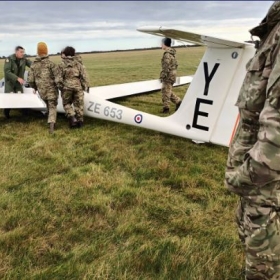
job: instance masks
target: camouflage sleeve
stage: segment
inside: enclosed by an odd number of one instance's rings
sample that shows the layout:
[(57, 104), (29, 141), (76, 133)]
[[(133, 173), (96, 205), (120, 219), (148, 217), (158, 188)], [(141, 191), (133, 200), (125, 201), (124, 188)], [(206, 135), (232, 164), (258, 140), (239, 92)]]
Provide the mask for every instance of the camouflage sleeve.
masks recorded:
[(85, 67), (83, 66), (84, 71), (85, 73), (85, 77), (87, 88), (91, 87), (90, 86), (90, 81), (89, 76), (87, 72)]
[(164, 53), (162, 60), (162, 70), (160, 74), (160, 79), (163, 80), (167, 78), (169, 72), (170, 56), (168, 53)]
[(6, 79), (13, 81), (14, 84), (17, 81), (18, 77), (18, 76), (13, 73), (12, 74), (11, 68), (12, 70), (12, 63), (11, 59), (7, 58), (5, 61), (4, 68), (4, 74)]
[[(279, 70), (280, 64), (280, 58), (278, 63), (276, 63), (268, 80), (268, 85), (266, 95), (268, 96), (259, 117), (259, 128), (256, 141), (249, 151), (245, 154), (245, 158), (242, 164), (235, 170), (226, 172), (226, 186), (232, 191), (240, 195), (244, 195), (248, 191), (247, 195), (252, 195), (252, 190), (250, 193), (250, 186), (261, 187), (275, 181), (279, 181), (280, 179), (280, 130), (280, 74)], [(271, 81), (273, 78), (274, 82)]]
[[(280, 158), (280, 107), (275, 109), (267, 99), (260, 116), (260, 128), (257, 137), (257, 141), (253, 147), (246, 153), (244, 162), (235, 171), (226, 171), (226, 186), (232, 191), (240, 195), (253, 195), (253, 192), (258, 188), (268, 184), (274, 181), (280, 180), (280, 164), (279, 166)], [(278, 90), (280, 90), (280, 82), (278, 85)]]
[(83, 90), (87, 91), (86, 90), (88, 89), (87, 76), (86, 72), (84, 68), (81, 64), (78, 64), (80, 69), (79, 68), (80, 72), (80, 79)]
[(29, 83), (30, 87), (35, 89), (36, 91), (37, 89), (36, 83), (35, 80), (34, 69), (32, 66), (28, 72), (28, 76), (27, 81)]
[[(262, 176), (269, 181), (271, 176), (276, 176), (275, 173), (278, 173), (277, 180), (280, 180), (280, 164), (279, 166), (280, 158), (280, 70), (280, 55), (278, 55), (276, 62), (269, 77), (266, 92), (267, 99), (266, 100), (262, 111), (259, 118), (260, 128), (258, 134), (258, 140), (254, 146), (249, 152), (251, 159), (260, 165), (261, 170), (256, 170), (254, 176), (258, 177)], [(263, 173), (266, 171), (267, 175)]]
[(59, 70), (59, 66), (52, 62), (50, 65), (50, 67), (54, 81), (57, 88), (58, 90), (59, 86), (58, 86), (59, 84), (60, 75)]
[(63, 86), (63, 74), (64, 70), (63, 63), (60, 63), (57, 67), (56, 72), (57, 70), (57, 75), (55, 77), (55, 82), (59, 90), (62, 90)]

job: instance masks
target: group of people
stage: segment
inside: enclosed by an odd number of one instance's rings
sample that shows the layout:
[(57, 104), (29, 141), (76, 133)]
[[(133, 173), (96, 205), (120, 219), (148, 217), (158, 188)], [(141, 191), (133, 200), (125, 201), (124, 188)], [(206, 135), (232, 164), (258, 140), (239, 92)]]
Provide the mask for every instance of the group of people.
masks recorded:
[[(49, 59), (47, 45), (43, 42), (39, 42), (37, 46), (37, 56), (33, 62), (26, 58), (24, 48), (20, 46), (16, 46), (14, 54), (9, 56), (5, 61), (4, 69), (5, 79), (5, 93), (23, 93), (24, 75), (26, 66), (30, 68), (27, 81), (30, 86), (36, 90), (47, 105), (48, 115), (49, 132), (53, 134), (56, 122), (58, 98), (60, 89), (64, 109), (69, 120), (69, 124), (71, 128), (79, 128), (83, 126), (84, 91), (89, 91), (89, 78), (84, 66), (80, 55), (76, 55), (73, 47), (67, 46), (61, 53), (62, 62), (57, 65)], [(176, 111), (181, 103), (181, 99), (172, 92), (172, 87), (176, 80), (176, 77), (178, 64), (175, 56), (176, 50), (171, 47), (171, 38), (164, 38), (162, 41), (162, 48), (164, 52), (161, 63), (162, 65), (162, 70), (160, 74), (160, 79), (162, 83), (162, 96), (163, 108), (162, 113), (166, 114), (169, 113), (169, 105), (170, 101), (176, 104)], [(10, 109), (4, 109), (4, 114), (6, 118), (10, 118)]]
[[(15, 53), (7, 58), (4, 65), (5, 85), (5, 93), (23, 93), (24, 78), (25, 66), (30, 68), (28, 74), (27, 83), (38, 92), (46, 104), (48, 113), (49, 132), (52, 134), (54, 132), (57, 116), (57, 108), (59, 93), (60, 89), (64, 109), (69, 122), (70, 128), (79, 128), (83, 126), (84, 96), (84, 91), (89, 91), (89, 78), (87, 74), (80, 55), (76, 55), (74, 47), (68, 46), (61, 51), (62, 62), (57, 65), (49, 59), (48, 48), (45, 42), (39, 42), (37, 46), (37, 56), (33, 63), (24, 56), (25, 52), (23, 47), (19, 46), (15, 47)], [(10, 109), (4, 109), (4, 114), (6, 118), (10, 118)]]

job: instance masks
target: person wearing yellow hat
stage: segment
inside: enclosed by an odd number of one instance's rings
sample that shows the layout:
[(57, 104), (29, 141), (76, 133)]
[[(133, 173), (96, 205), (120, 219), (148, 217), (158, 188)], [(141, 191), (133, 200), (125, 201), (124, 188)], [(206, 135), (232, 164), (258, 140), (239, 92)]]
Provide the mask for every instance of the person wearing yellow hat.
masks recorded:
[(57, 115), (58, 93), (59, 95), (58, 88), (56, 83), (56, 79), (58, 76), (58, 69), (57, 65), (50, 60), (48, 54), (48, 48), (45, 42), (39, 42), (37, 45), (37, 56), (35, 60), (30, 69), (28, 76), (28, 82), (32, 88), (38, 91), (39, 95), (43, 99), (47, 106), (48, 113), (48, 117), (49, 131), (52, 134), (54, 131)]
[(47, 56), (48, 54), (48, 48), (46, 44), (47, 43), (41, 42), (40, 41), (37, 45), (37, 52), (38, 56), (42, 57), (43, 56)]

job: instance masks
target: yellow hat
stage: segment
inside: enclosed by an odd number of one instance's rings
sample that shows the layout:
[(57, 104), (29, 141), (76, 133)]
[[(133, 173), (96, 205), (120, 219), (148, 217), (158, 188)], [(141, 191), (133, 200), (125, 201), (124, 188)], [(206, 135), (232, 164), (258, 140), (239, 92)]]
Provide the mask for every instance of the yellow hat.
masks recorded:
[(39, 42), (37, 46), (37, 52), (39, 56), (48, 55), (48, 48), (46, 44), (47, 43), (42, 42)]

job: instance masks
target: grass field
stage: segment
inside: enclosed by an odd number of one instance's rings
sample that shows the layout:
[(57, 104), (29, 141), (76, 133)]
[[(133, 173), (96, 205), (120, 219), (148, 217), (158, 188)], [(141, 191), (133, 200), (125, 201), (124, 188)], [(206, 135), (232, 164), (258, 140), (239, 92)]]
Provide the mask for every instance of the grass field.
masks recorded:
[[(197, 145), (189, 140), (135, 127), (94, 119), (86, 118), (84, 129), (70, 130), (63, 114), (58, 116), (58, 128), (53, 136), (48, 134), (46, 118), (35, 112), (25, 117), (13, 109), (11, 120), (6, 120), (0, 110), (0, 141), (1, 149), (0, 166), (0, 279), (56, 279), (102, 279), (218, 280), (242, 280), (243, 252), (238, 239), (234, 216), (237, 201), (237, 197), (229, 193), (223, 185), (227, 148), (209, 144)], [(162, 50), (94, 54), (82, 55), (93, 86), (154, 79), (159, 77)], [(162, 107), (160, 91), (149, 94), (120, 99), (115, 102), (140, 110), (159, 115)], [(193, 75), (204, 52), (203, 47), (178, 49), (179, 75)], [(186, 85), (173, 90), (182, 98), (186, 91)], [(2, 77), (4, 60), (0, 60), (0, 77)], [(60, 62), (60, 57), (52, 57), (53, 62)]]

